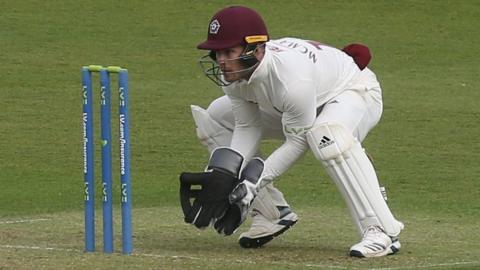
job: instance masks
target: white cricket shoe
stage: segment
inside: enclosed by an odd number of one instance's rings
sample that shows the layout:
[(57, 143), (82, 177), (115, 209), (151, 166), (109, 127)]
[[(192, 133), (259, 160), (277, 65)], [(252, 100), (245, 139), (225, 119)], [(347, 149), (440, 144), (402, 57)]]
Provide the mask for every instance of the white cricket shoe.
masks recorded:
[(397, 253), (400, 249), (401, 245), (398, 239), (394, 239), (387, 235), (380, 227), (376, 226), (370, 226), (366, 228), (361, 242), (352, 246), (350, 249), (350, 256), (355, 257), (363, 258), (364, 257), (377, 257), (389, 255)]
[(268, 219), (260, 213), (256, 211), (252, 211), (252, 224), (250, 228), (247, 232), (242, 233), (239, 238), (239, 244), (244, 248), (258, 248), (262, 246), (270, 241), (275, 237), (279, 236), (291, 227), (298, 221), (298, 217), (290, 208), (286, 207), (279, 207), (280, 214), (280, 218), (273, 221)]

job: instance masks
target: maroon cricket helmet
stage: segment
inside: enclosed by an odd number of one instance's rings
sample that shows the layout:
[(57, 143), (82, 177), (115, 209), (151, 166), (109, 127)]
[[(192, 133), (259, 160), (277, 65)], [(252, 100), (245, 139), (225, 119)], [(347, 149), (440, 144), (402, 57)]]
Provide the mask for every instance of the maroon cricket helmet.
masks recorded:
[(212, 18), (209, 24), (207, 40), (197, 45), (198, 49), (215, 51), (230, 48), (235, 46), (268, 41), (269, 39), (267, 28), (262, 18), (255, 10), (241, 6), (231, 6), (218, 11)]

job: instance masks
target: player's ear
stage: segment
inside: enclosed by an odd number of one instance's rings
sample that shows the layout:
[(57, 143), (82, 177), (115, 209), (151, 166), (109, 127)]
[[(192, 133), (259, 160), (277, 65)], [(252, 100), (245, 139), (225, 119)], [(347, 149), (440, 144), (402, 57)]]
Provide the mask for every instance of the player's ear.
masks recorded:
[(263, 43), (258, 45), (257, 46), (257, 47), (254, 52), (255, 57), (259, 62), (262, 61), (265, 53), (265, 43)]

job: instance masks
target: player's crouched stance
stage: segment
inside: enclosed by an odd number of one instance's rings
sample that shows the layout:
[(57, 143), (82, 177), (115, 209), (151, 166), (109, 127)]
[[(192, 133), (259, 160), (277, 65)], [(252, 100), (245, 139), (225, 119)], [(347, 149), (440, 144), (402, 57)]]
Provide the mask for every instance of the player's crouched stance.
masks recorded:
[[(196, 125), (197, 135), (211, 154), (206, 171), (201, 173), (184, 173), (180, 176), (181, 188), (181, 200), (186, 222), (203, 229), (211, 224), (220, 234), (230, 235), (243, 223), (248, 213), (252, 213), (253, 220), (250, 230), (240, 235), (240, 246), (245, 247), (260, 247), (292, 226), (299, 218), (291, 211), (281, 192), (272, 185), (272, 181), (287, 171), (309, 148), (323, 166), (343, 197), (362, 240), (350, 248), (350, 255), (356, 257), (377, 257), (397, 253), (401, 247), (398, 238), (404, 224), (395, 219), (382, 195), (375, 171), (361, 144), (369, 132), (380, 120), (382, 112), (381, 88), (374, 73), (367, 68), (371, 54), (366, 46), (355, 44), (350, 45), (341, 50), (313, 41), (287, 37), (271, 41), (265, 24), (258, 13), (246, 7), (235, 6), (223, 9), (216, 13), (210, 21), (207, 40), (196, 47), (210, 52), (199, 60), (207, 77), (223, 88), (225, 95), (213, 101), (206, 110), (192, 105), (192, 112)], [(283, 139), (284, 143), (263, 161), (258, 156), (260, 143), (263, 138)], [(200, 190), (192, 189), (193, 185), (202, 186)]]

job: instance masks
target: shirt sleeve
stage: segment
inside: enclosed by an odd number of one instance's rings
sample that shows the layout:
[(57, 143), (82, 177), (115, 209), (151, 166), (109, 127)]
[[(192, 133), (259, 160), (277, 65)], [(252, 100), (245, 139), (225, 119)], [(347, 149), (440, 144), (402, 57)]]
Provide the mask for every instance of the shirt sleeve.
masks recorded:
[(245, 100), (241, 98), (229, 95), (232, 104), (232, 108), (235, 119), (235, 126), (230, 147), (241, 153), (248, 162), (258, 151), (262, 135), (261, 115), (257, 104)]
[(265, 169), (262, 177), (266, 179), (272, 180), (285, 172), (307, 151), (308, 145), (305, 134), (312, 126), (316, 117), (316, 110), (315, 87), (314, 82), (307, 80), (301, 80), (290, 83), (283, 98), (283, 110), (282, 119), (283, 131), (286, 139), (284, 143), (271, 154), (265, 161)]

